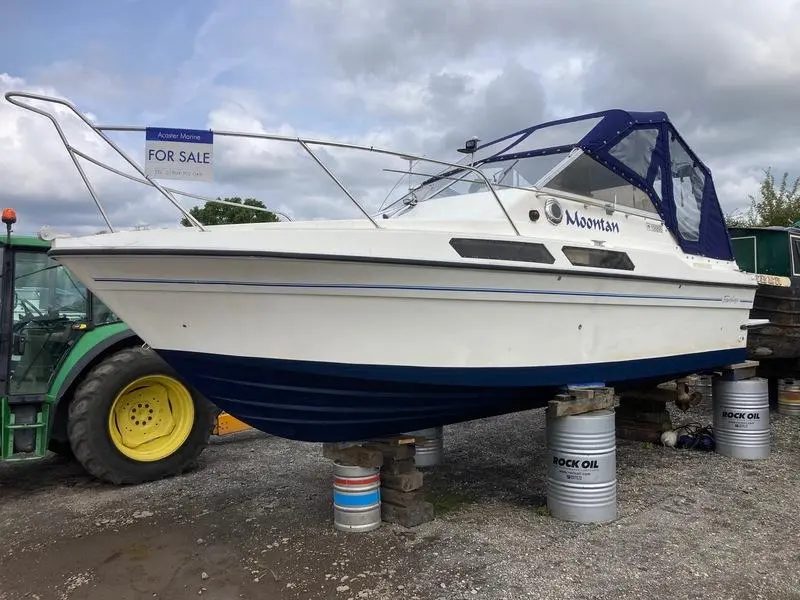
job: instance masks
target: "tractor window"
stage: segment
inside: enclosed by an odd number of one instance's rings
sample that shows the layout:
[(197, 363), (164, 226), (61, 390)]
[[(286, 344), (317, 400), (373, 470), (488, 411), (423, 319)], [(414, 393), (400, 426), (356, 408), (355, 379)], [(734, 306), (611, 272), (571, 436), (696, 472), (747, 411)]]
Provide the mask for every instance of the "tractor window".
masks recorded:
[(42, 252), (17, 250), (15, 254), (13, 315), (12, 366), (10, 393), (14, 395), (42, 394), (47, 392), (51, 376), (74, 339), (80, 334), (72, 325), (87, 318), (87, 290), (58, 263)]

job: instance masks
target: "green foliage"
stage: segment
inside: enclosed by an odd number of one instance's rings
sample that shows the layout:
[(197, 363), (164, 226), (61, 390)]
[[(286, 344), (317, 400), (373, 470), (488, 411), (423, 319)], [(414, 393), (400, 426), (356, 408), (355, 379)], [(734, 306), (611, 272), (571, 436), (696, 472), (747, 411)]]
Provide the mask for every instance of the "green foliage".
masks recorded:
[(789, 185), (788, 172), (784, 173), (779, 185), (776, 189), (774, 174), (768, 168), (760, 187), (760, 197), (756, 198), (750, 195), (751, 207), (746, 213), (726, 216), (726, 226), (731, 227), (744, 227), (789, 226), (796, 222), (800, 219), (800, 177), (796, 178), (793, 183)]
[[(278, 215), (270, 211), (252, 210), (243, 206), (252, 206), (266, 209), (265, 205), (259, 200), (252, 198), (229, 197), (221, 200), (232, 203), (242, 204), (243, 207), (232, 206), (210, 201), (206, 202), (202, 207), (194, 207), (188, 212), (204, 225), (240, 224), (262, 222), (275, 222), (279, 221)], [(190, 226), (188, 219), (184, 217), (181, 221), (181, 225)]]

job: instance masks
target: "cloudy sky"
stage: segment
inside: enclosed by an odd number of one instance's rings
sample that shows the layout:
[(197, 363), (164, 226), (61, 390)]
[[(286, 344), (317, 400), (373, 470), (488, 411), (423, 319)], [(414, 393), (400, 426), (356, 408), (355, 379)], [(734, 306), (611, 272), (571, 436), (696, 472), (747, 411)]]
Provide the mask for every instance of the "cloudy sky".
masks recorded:
[[(21, 90), (67, 98), (98, 124), (203, 128), (279, 133), (373, 144), (450, 160), (459, 157), (452, 151), (474, 134), (484, 140), (547, 119), (607, 108), (666, 111), (713, 172), (725, 212), (748, 205), (748, 194), (756, 192), (765, 167), (800, 175), (800, 0), (393, 0), (75, 0), (0, 0), (0, 91)], [(104, 226), (54, 130), (46, 119), (0, 101), (0, 204), (17, 208), (20, 231), (34, 231), (44, 224), (74, 232), (96, 231)], [(161, 181), (203, 195), (251, 195), (295, 218), (351, 216), (354, 210), (314, 169), (300, 149), (285, 145), (217, 139), (213, 184)], [(115, 227), (175, 225), (180, 215), (152, 190), (89, 165), (87, 170)], [(400, 176), (380, 168), (404, 169), (404, 164), (378, 165), (372, 155), (321, 153), (365, 203), (380, 203)], [(119, 169), (124, 165), (91, 131), (59, 112), (71, 144)], [(144, 158), (144, 134), (127, 132), (113, 137), (140, 164)]]

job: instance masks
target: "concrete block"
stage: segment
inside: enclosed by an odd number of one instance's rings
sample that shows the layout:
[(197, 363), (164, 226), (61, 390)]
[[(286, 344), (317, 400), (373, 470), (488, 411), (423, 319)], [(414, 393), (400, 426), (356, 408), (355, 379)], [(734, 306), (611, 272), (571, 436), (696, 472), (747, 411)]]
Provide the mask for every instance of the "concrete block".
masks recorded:
[(384, 488), (394, 489), (405, 492), (416, 490), (422, 487), (423, 483), (423, 473), (417, 469), (411, 472), (399, 474), (381, 473), (381, 483)]
[(414, 457), (397, 460), (392, 459), (388, 460), (384, 454), (384, 463), (381, 469), (381, 473), (396, 475), (410, 473), (415, 470), (415, 461)]
[(382, 487), (381, 494), (382, 505), (391, 504), (398, 506), (412, 506), (418, 504), (425, 503), (425, 495), (423, 490), (419, 489), (413, 491), (405, 492), (389, 488)]

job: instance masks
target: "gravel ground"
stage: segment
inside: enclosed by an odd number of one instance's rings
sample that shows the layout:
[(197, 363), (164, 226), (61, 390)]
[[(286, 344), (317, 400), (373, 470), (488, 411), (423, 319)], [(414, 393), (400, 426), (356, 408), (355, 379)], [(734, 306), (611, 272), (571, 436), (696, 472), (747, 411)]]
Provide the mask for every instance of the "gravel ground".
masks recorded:
[[(547, 515), (544, 454), (544, 410), (534, 410), (445, 428), (445, 462), (426, 478), (426, 489), (437, 507), (436, 521), (411, 529), (388, 524), (369, 534), (343, 534), (332, 529), (331, 464), (322, 458), (320, 445), (291, 442), (250, 431), (215, 440), (193, 472), (170, 480), (135, 487), (115, 488), (93, 481), (73, 464), (55, 456), (32, 464), (0, 464), (0, 599), (180, 599), (200, 596), (217, 599), (400, 599), (645, 598), (800, 599), (800, 420), (772, 414), (773, 450), (768, 461), (739, 461), (715, 454), (621, 441), (618, 446), (618, 520), (602, 526), (561, 522)], [(701, 406), (687, 413), (672, 412), (676, 424), (690, 419), (710, 422), (710, 412)]]

